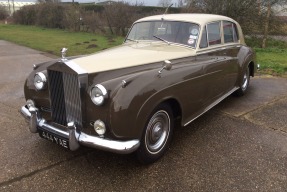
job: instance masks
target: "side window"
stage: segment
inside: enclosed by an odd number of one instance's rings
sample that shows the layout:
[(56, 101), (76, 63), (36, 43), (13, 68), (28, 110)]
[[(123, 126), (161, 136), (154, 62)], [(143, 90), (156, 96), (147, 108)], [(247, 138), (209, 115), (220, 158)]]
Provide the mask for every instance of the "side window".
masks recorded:
[(238, 40), (238, 34), (236, 26), (237, 25), (233, 23), (228, 21), (223, 21), (223, 25), (224, 37), (224, 43), (235, 42), (239, 41)]
[(236, 26), (237, 25), (233, 23), (233, 27), (234, 31), (233, 30), (234, 41), (237, 42), (238, 42), (238, 31)]
[(207, 38), (206, 27), (204, 27), (202, 34), (202, 35), (199, 47), (201, 48), (205, 48), (208, 47)]
[(223, 25), (224, 39), (224, 43), (234, 42), (234, 36), (233, 23), (227, 21), (223, 21)]
[(221, 44), (220, 26), (220, 24), (222, 22), (215, 22), (213, 23), (207, 24), (208, 40), (209, 45), (212, 45)]

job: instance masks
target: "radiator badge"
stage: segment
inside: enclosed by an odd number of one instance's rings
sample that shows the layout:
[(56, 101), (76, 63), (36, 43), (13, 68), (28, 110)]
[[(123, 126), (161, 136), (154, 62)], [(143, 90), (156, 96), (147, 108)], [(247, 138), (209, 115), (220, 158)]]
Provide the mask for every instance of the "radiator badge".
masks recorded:
[(66, 54), (66, 53), (68, 49), (69, 48), (62, 48), (61, 51), (62, 57), (62, 61), (67, 61)]

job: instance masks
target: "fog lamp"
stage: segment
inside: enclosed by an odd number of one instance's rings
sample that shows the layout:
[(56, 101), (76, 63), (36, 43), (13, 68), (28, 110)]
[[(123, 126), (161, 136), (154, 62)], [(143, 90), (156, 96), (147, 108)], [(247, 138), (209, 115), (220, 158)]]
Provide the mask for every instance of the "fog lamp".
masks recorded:
[(95, 120), (94, 127), (95, 131), (101, 136), (103, 136), (103, 135), (106, 131), (106, 127), (103, 121), (99, 120), (97, 120), (96, 122)]
[(35, 102), (33, 100), (29, 99), (26, 101), (26, 104), (28, 108), (31, 107), (35, 107)]

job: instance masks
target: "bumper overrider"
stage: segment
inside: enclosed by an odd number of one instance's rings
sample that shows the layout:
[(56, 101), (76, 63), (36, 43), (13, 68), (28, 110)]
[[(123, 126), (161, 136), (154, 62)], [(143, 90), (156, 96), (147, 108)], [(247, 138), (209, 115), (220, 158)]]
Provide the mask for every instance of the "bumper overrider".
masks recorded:
[(64, 138), (69, 141), (69, 149), (73, 151), (78, 149), (81, 145), (102, 150), (120, 154), (128, 154), (134, 152), (139, 147), (140, 143), (137, 139), (125, 141), (121, 141), (111, 140), (104, 138), (89, 135), (82, 132), (77, 129), (76, 125), (72, 122), (68, 123), (67, 131), (59, 128), (52, 124), (47, 122), (44, 118), (42, 118), (40, 114), (38, 109), (33, 105), (29, 104), (29, 105), (22, 106), (20, 110), (21, 114), (25, 117), (25, 119), (29, 121), (29, 128), (32, 133), (36, 133), (41, 130), (48, 132), (59, 137)]

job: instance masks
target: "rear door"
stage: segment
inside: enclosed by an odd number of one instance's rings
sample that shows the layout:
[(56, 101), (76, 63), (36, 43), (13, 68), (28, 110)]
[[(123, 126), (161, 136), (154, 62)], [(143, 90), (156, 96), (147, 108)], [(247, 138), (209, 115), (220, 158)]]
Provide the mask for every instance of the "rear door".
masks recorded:
[(205, 91), (207, 96), (208, 96), (206, 101), (205, 106), (209, 106), (212, 103), (217, 99), (226, 93), (227, 88), (226, 81), (226, 77), (230, 70), (230, 62), (227, 53), (228, 50), (223, 46), (222, 31), (222, 21), (217, 21), (207, 24), (203, 29), (200, 43), (199, 47), (200, 47), (197, 58), (201, 60), (207, 60), (206, 64), (205, 64), (203, 72), (205, 84)]
[(235, 23), (228, 21), (222, 21), (223, 41), (223, 53), (226, 57), (227, 60), (229, 64), (228, 71), (225, 72), (225, 80), (226, 90), (230, 90), (235, 87), (238, 75), (239, 70), (238, 55), (241, 46), (239, 42), (238, 36), (238, 32)]

